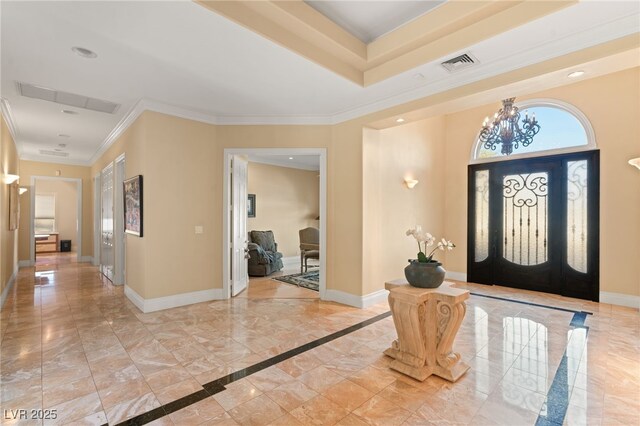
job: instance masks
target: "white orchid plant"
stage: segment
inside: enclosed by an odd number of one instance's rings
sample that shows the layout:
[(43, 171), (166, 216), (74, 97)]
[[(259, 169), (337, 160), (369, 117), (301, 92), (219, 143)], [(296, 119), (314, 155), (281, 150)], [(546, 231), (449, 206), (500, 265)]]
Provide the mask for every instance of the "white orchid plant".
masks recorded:
[[(423, 231), (420, 225), (417, 226), (406, 231), (406, 236), (413, 236), (417, 241), (419, 248), (419, 253), (417, 254), (418, 262), (422, 263), (426, 263), (434, 261), (433, 258), (435, 251), (439, 249), (443, 251), (448, 250), (452, 250), (456, 247), (454, 243), (444, 238), (437, 242), (436, 247), (433, 248), (427, 256), (428, 247), (433, 246), (436, 240), (431, 233)], [(424, 252), (423, 249), (423, 243), (424, 245)]]

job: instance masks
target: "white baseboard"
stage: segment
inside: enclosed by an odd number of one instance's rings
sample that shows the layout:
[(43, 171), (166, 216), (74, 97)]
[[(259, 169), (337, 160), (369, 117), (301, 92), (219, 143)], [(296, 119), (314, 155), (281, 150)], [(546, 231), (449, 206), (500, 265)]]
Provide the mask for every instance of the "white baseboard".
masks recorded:
[(0, 296), (0, 310), (1, 310), (16, 280), (18, 271), (18, 268), (15, 268), (13, 273), (8, 282), (1, 295)]
[(79, 262), (83, 262), (92, 263), (93, 265), (93, 260), (94, 260), (92, 256), (81, 256), (79, 260)]
[(26, 267), (30, 267), (35, 265), (29, 260), (20, 260), (18, 263), (19, 268)]
[(445, 278), (446, 278), (458, 281), (467, 282), (467, 274), (465, 273), (450, 271), (446, 271)]
[(224, 299), (223, 289), (212, 289), (180, 294), (169, 296), (150, 299), (145, 299), (136, 292), (130, 287), (125, 284), (124, 289), (126, 297), (137, 307), (144, 313), (148, 313), (171, 308), (209, 301)]
[(599, 294), (600, 299), (600, 303), (606, 303), (616, 305), (629, 307), (633, 308), (640, 309), (640, 296), (629, 295), (625, 294), (609, 292), (605, 292), (601, 291)]
[(327, 289), (325, 292), (323, 300), (332, 301), (351, 306), (359, 308), (367, 308), (383, 301), (387, 301), (388, 294), (388, 290), (380, 290), (363, 296), (359, 296), (337, 290)]

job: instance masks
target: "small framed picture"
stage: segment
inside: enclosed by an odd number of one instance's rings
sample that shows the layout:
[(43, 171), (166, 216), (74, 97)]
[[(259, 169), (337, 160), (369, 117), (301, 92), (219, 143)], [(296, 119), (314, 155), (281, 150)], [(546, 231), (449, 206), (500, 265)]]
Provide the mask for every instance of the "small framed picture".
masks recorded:
[(125, 180), (123, 185), (124, 197), (125, 233), (135, 235), (139, 237), (143, 237), (143, 185), (142, 176), (139, 175), (132, 178)]
[(250, 218), (255, 218), (256, 216), (256, 195), (254, 194), (248, 194), (247, 210), (249, 219)]

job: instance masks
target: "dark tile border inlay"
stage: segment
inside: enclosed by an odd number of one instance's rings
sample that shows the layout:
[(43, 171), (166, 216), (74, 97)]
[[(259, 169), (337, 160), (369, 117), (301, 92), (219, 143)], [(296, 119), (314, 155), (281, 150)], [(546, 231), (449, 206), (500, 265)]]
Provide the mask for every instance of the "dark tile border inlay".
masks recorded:
[(388, 311), (346, 328), (280, 354), (243, 369), (230, 374), (203, 385), (203, 389), (191, 394), (120, 423), (118, 425), (142, 425), (148, 423), (184, 408), (225, 390), (225, 386), (241, 379), (324, 344), (351, 333), (391, 316), (391, 312)]
[(494, 296), (479, 293), (471, 292), (470, 290), (470, 294), (476, 296), (494, 299), (533, 306), (561, 311), (568, 312), (576, 314), (579, 313), (587, 315), (594, 315), (590, 312), (582, 311), (578, 311), (566, 308), (563, 308), (555, 306), (546, 305), (529, 302)]
[[(547, 393), (547, 397), (544, 405), (540, 412), (536, 422), (536, 426), (562, 426), (568, 408), (571, 390), (569, 380), (568, 360), (566, 348), (561, 361), (555, 374), (554, 379)], [(585, 325), (586, 316), (586, 312), (576, 312), (573, 317), (570, 324), (575, 329), (580, 328), (585, 329), (586, 336), (588, 335), (589, 327)]]
[[(203, 389), (122, 422), (117, 426), (143, 425), (170, 414), (225, 390), (225, 386), (253, 374), (324, 344), (351, 333), (391, 316), (392, 312), (388, 311), (346, 328), (255, 364), (203, 385)], [(562, 382), (562, 372), (566, 372), (566, 352), (554, 378), (554, 381), (548, 393), (547, 409), (550, 414), (546, 416), (539, 415), (536, 426), (557, 425), (557, 419), (560, 418), (560, 426), (565, 416), (568, 404), (568, 395), (562, 399), (562, 392), (567, 390), (566, 374), (564, 374), (564, 382)], [(575, 313), (570, 325), (589, 329), (583, 325), (587, 315), (593, 315), (589, 312), (579, 311), (558, 307), (534, 303), (477, 293), (469, 291), (471, 295), (556, 310)]]

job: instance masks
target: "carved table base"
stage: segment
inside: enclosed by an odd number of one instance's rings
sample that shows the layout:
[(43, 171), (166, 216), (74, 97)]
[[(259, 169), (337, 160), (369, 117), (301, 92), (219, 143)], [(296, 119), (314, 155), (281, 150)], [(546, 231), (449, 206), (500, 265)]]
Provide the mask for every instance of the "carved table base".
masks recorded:
[(421, 381), (434, 374), (453, 382), (457, 381), (470, 367), (460, 360), (460, 355), (452, 351), (453, 342), (466, 312), (465, 300), (469, 298), (469, 291), (452, 287), (452, 283), (444, 282), (439, 288), (429, 289), (412, 287), (404, 280), (394, 280), (385, 284), (385, 288), (389, 291), (389, 303), (398, 337), (384, 353), (394, 359), (389, 367)]

